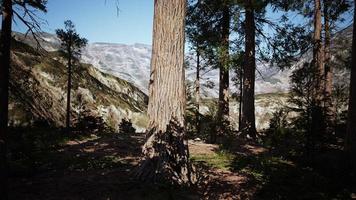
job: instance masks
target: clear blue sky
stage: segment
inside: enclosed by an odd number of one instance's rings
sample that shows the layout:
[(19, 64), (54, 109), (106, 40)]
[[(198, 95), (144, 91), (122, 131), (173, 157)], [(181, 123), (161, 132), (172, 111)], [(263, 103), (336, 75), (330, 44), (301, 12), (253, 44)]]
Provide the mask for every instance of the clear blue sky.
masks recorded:
[[(137, 43), (150, 44), (152, 43), (153, 9), (154, 0), (48, 0), (48, 13), (38, 15), (49, 23), (42, 26), (42, 30), (53, 34), (56, 28), (63, 28), (63, 22), (68, 19), (72, 20), (75, 24), (78, 33), (89, 40), (89, 42), (105, 42), (131, 44)], [(267, 17), (275, 20), (280, 17), (280, 13), (272, 13), (271, 9), (268, 9)], [(343, 23), (340, 23), (341, 27), (348, 25), (352, 22), (352, 17), (351, 12), (345, 15), (347, 20)], [(18, 25), (14, 24), (14, 31), (24, 32), (26, 31), (25, 27), (19, 21)], [(290, 14), (291, 19), (297, 23), (303, 23), (303, 19), (296, 17)], [(266, 29), (265, 31), (269, 32), (270, 30)], [(118, 5), (119, 10), (116, 9)]]
[[(152, 44), (153, 0), (118, 0), (119, 12), (117, 14), (116, 2), (117, 0), (48, 0), (48, 13), (39, 15), (48, 22), (48, 25), (43, 25), (42, 28), (44, 32), (54, 33), (55, 29), (64, 27), (63, 22), (68, 19), (72, 20), (75, 24), (78, 33), (89, 40), (89, 42), (105, 42), (131, 44), (137, 43)], [(26, 31), (20, 22), (19, 25), (14, 24), (14, 30), (22, 32)]]

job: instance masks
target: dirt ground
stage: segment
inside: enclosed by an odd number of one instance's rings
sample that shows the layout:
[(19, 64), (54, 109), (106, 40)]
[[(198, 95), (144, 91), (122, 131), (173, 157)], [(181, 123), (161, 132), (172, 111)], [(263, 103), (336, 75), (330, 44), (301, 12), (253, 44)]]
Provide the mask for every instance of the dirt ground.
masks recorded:
[[(152, 184), (142, 182), (133, 178), (132, 172), (138, 164), (144, 139), (142, 134), (127, 135), (113, 134), (99, 136), (93, 135), (81, 139), (69, 140), (60, 145), (51, 146), (48, 150), (36, 152), (36, 148), (27, 161), (15, 162), (11, 164), (12, 170), (10, 181), (10, 200), (57, 200), (61, 199), (76, 200), (137, 200), (144, 199), (153, 200), (180, 199), (184, 200), (197, 199), (222, 200), (245, 199), (350, 199), (356, 193), (352, 193), (333, 179), (329, 180), (307, 167), (300, 167), (290, 161), (276, 157), (268, 156), (270, 150), (252, 143), (244, 142), (232, 145), (236, 148), (229, 149), (231, 153), (225, 153), (221, 146), (205, 143), (201, 141), (189, 141), (189, 148), (190, 154), (199, 176), (199, 185), (188, 188), (174, 187), (162, 183)], [(337, 176), (335, 180), (341, 179)]]
[[(80, 140), (71, 140), (53, 150), (54, 152), (47, 160), (42, 161), (44, 166), (41, 165), (27, 174), (26, 172), (10, 178), (10, 199), (34, 199), (38, 200), (43, 199), (114, 199), (246, 199), (254, 192), (253, 188), (245, 190), (248, 178), (246, 176), (226, 170), (223, 170), (205, 166), (197, 167), (202, 179), (198, 186), (191, 189), (175, 188), (160, 185), (154, 186), (139, 182), (132, 178), (131, 171), (138, 165), (143, 137), (140, 135), (112, 135), (100, 137), (91, 134), (91, 137)], [(214, 155), (219, 148), (217, 145), (207, 144), (201, 142), (189, 141), (190, 154), (193, 156), (209, 156)]]

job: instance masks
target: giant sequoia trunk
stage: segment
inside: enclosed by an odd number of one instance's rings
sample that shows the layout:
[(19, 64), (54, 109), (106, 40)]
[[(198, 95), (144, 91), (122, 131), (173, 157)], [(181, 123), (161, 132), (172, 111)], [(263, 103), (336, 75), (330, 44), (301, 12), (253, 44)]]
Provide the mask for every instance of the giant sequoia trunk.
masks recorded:
[(315, 11), (314, 12), (314, 34), (313, 38), (314, 42), (312, 67), (314, 67), (314, 84), (313, 89), (312, 110), (311, 133), (309, 133), (309, 137), (308, 141), (309, 143), (308, 147), (313, 148), (316, 142), (316, 138), (324, 132), (324, 128), (323, 123), (324, 122), (323, 115), (322, 103), (324, 99), (324, 67), (322, 42), (321, 38), (322, 28), (321, 16), (322, 18), (321, 5), (321, 0), (314, 0)]
[[(221, 52), (219, 60), (219, 91), (218, 114), (218, 119), (219, 123), (217, 131), (218, 136), (222, 136), (226, 130), (229, 124), (229, 46), (230, 24), (230, 15), (229, 6), (226, 0), (223, 5), (223, 15), (221, 21)], [(213, 137), (211, 142), (216, 143), (216, 137)]]
[(242, 110), (242, 125), (240, 130), (246, 134), (250, 135), (255, 138), (257, 133), (255, 125), (255, 70), (256, 66), (255, 53), (255, 20), (253, 4), (252, 0), (245, 0), (245, 58), (245, 62), (243, 66), (243, 87)]
[[(352, 63), (351, 70), (350, 91), (349, 104), (348, 113), (347, 132), (345, 146), (345, 150), (349, 153), (354, 165), (355, 168), (356, 164), (356, 157), (355, 159), (356, 152), (356, 26), (355, 22), (356, 16), (356, 12), (354, 12), (353, 34), (352, 49)], [(356, 1), (355, 3), (355, 9), (356, 7)]]
[(151, 72), (149, 90), (149, 97), (148, 114), (150, 119), (147, 134), (148, 139), (143, 147), (143, 159), (137, 171), (138, 178), (148, 181), (160, 181), (164, 180), (180, 184), (187, 184), (191, 182), (191, 167), (189, 163), (189, 159), (184, 117), (186, 100), (185, 93), (184, 52), (184, 24), (186, 5), (186, 0), (155, 0), (154, 8), (153, 47), (151, 66)]
[(11, 32), (12, 20), (12, 0), (4, 0), (2, 6), (2, 23), (0, 43), (1, 48), (0, 49), (0, 199), (7, 199), (7, 148), (6, 144), (7, 138), (8, 121), (9, 83), (10, 59)]

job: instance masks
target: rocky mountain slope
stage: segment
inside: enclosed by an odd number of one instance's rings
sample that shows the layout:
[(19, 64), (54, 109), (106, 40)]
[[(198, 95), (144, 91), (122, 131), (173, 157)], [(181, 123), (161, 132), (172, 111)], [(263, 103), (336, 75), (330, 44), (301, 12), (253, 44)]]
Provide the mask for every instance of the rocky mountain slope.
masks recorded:
[[(148, 88), (148, 83), (150, 70), (151, 46), (142, 44), (129, 45), (106, 43), (90, 43), (83, 52), (82, 62), (88, 64), (81, 64), (73, 79), (78, 83), (72, 96), (84, 96), (98, 115), (102, 115), (108, 121), (113, 121), (108, 118), (131, 118), (137, 127), (144, 127), (146, 119), (145, 113), (146, 107), (145, 101)], [(43, 55), (37, 55), (36, 51), (27, 46), (15, 49), (13, 55), (15, 67), (14, 77), (18, 76), (15, 80), (20, 80), (13, 83), (13, 87), (20, 90), (12, 93), (18, 92), (15, 98), (21, 98), (21, 102), (28, 102), (29, 108), (33, 107), (35, 116), (46, 119), (50, 119), (56, 124), (60, 125), (64, 122), (65, 71), (63, 58), (57, 52), (60, 42), (53, 34), (43, 33), (41, 43), (44, 48), (50, 52)], [(310, 62), (312, 57), (310, 52), (291, 68), (283, 71), (265, 64), (258, 64), (256, 75), (256, 121), (258, 130), (268, 128), (268, 124), (273, 112), (288, 104), (289, 81), (292, 71), (300, 66), (305, 62)], [(202, 94), (207, 99), (215, 99), (218, 95), (218, 70), (202, 71)], [(348, 27), (335, 35), (332, 44), (332, 50), (334, 57), (346, 55), (351, 43), (352, 28)], [(238, 103), (232, 99), (230, 106), (232, 124), (237, 125), (238, 114)], [(348, 72), (343, 70), (335, 70), (336, 76), (336, 83), (347, 80)], [(31, 36), (26, 38), (21, 34), (15, 34), (15, 37), (33, 47), (37, 45)], [(195, 71), (193, 67), (186, 69), (187, 82), (191, 84), (195, 81)], [(19, 116), (21, 112), (12, 108), (13, 116)], [(236, 89), (231, 82), (230, 93), (237, 93)], [(206, 105), (201, 107), (202, 114), (210, 108)], [(19, 106), (16, 99), (11, 106)], [(25, 74), (29, 74), (28, 78), (22, 80)], [(74, 101), (74, 107), (78, 107), (79, 103)], [(28, 84), (33, 87), (28, 91), (29, 86), (23, 84)], [(14, 122), (21, 121), (14, 117)], [(209, 85), (214, 87), (203, 87)], [(194, 66), (194, 61), (190, 62)], [(118, 122), (109, 122), (115, 124)]]
[[(66, 84), (67, 78), (65, 61), (61, 53), (56, 51), (39, 53), (33, 47), (18, 41), (13, 41), (10, 91), (11, 95), (10, 112), (10, 123), (13, 125), (27, 125), (35, 121), (44, 120), (55, 126), (62, 126), (65, 121), (66, 95)], [(101, 116), (111, 127), (116, 128), (122, 118), (129, 118), (137, 128), (144, 128), (146, 121), (146, 110), (147, 96), (140, 90), (127, 81), (101, 71), (88, 64), (79, 63), (74, 67), (73, 80), (72, 100), (73, 118), (79, 115), (83, 110), (90, 110), (91, 114), (95, 116)], [(18, 34), (14, 37), (19, 39)]]
[[(140, 44), (127, 45), (121, 44), (99, 43), (93, 43), (88, 45), (83, 54), (82, 58), (83, 62), (91, 64), (102, 71), (109, 73), (133, 83), (147, 94), (150, 69), (150, 63), (152, 47), (148, 45)], [(259, 64), (258, 69), (256, 85), (256, 94), (283, 92), (287, 92), (289, 84), (288, 85), (290, 71), (281, 71), (276, 68), (272, 68), (263, 64)], [(218, 97), (219, 70), (213, 69), (202, 73), (202, 94), (206, 97)], [(188, 67), (186, 70), (186, 77), (188, 81), (193, 82), (195, 79), (195, 72), (194, 67)], [(236, 92), (237, 90), (233, 85), (231, 88), (232, 92)], [(195, 61), (190, 61), (191, 65), (194, 66)], [(213, 87), (204, 87), (207, 85), (213, 85)], [(233, 77), (231, 75), (231, 83)]]

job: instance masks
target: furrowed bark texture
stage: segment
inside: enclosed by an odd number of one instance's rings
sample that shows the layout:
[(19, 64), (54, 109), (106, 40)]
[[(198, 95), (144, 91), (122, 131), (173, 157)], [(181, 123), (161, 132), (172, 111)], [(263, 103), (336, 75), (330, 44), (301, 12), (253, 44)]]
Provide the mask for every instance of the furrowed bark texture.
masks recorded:
[(137, 175), (140, 179), (148, 181), (157, 181), (164, 180), (180, 184), (188, 184), (192, 182), (190, 174), (191, 170), (188, 157), (189, 157), (187, 142), (185, 138), (185, 124), (184, 117), (186, 100), (185, 93), (184, 52), (184, 33), (186, 4), (186, 0), (155, 0), (154, 8), (153, 47), (153, 53), (151, 63), (151, 73), (149, 91), (149, 98), (148, 113), (150, 121), (147, 134), (148, 138), (143, 147), (143, 151), (144, 157), (137, 171)]
[(256, 137), (257, 133), (255, 125), (255, 71), (256, 67), (255, 52), (255, 28), (256, 30), (254, 11), (253, 4), (253, 0), (245, 0), (245, 11), (246, 9), (245, 26), (246, 35), (245, 42), (245, 62), (243, 66), (243, 87), (242, 110), (242, 125), (240, 130), (245, 133), (253, 137)]
[(7, 187), (8, 189), (7, 159), (7, 145), (8, 119), (9, 86), (10, 58), (11, 35), (12, 23), (12, 0), (3, 0), (2, 3), (2, 23), (0, 43), (1, 48), (0, 51), (0, 199), (8, 199)]
[[(354, 14), (353, 31), (352, 52), (352, 60), (350, 90), (349, 106), (348, 110), (348, 114), (347, 133), (345, 143), (345, 149), (350, 155), (352, 159), (354, 167), (356, 167), (356, 157), (355, 159), (356, 151), (356, 26), (355, 22), (356, 16), (356, 11)], [(355, 9), (356, 7), (356, 0), (355, 2)]]

